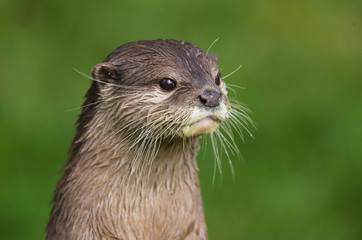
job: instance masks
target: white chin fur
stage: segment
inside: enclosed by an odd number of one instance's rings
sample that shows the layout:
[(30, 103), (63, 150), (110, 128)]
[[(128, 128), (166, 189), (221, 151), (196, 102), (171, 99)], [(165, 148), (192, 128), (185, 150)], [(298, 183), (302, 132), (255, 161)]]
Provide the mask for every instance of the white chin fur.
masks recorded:
[(196, 107), (193, 109), (188, 122), (181, 130), (182, 134), (186, 137), (197, 136), (205, 134), (210, 134), (217, 130), (221, 122), (221, 121), (225, 120), (228, 116), (227, 108), (223, 102), (220, 102), (219, 110), (215, 111), (210, 111)]

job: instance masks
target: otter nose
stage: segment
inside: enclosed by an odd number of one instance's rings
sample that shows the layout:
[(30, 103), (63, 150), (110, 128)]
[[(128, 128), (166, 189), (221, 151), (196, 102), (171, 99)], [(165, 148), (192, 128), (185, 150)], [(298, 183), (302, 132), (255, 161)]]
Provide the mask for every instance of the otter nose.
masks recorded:
[(220, 93), (217, 91), (208, 91), (204, 92), (198, 96), (199, 101), (203, 106), (210, 107), (210, 108), (218, 106), (220, 101), (221, 93)]

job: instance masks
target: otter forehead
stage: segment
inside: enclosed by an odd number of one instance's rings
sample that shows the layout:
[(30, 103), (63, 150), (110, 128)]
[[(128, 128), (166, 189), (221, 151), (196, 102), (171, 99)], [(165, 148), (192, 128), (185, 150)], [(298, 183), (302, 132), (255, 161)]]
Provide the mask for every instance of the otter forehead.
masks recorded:
[(200, 86), (212, 81), (219, 70), (217, 66), (218, 62), (216, 54), (208, 54), (198, 47), (186, 42), (175, 40), (145, 40), (124, 44), (112, 52), (105, 60), (105, 62), (109, 62), (119, 67), (118, 71), (124, 75), (131, 74), (133, 79), (137, 79), (137, 75), (139, 75), (139, 81), (149, 81), (159, 77), (173, 77), (181, 80), (186, 78), (188, 81), (192, 80)]

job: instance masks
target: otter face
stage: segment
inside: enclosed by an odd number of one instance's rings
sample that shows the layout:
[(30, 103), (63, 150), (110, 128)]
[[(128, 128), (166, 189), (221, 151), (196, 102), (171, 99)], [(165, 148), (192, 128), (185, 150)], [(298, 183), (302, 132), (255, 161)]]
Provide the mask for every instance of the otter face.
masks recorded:
[(104, 61), (93, 68), (93, 77), (99, 89), (98, 93), (99, 109), (111, 115), (108, 119), (113, 119), (113, 128), (119, 133), (130, 132), (139, 138), (154, 138), (177, 137), (186, 138), (211, 133), (218, 129), (221, 123), (229, 117), (230, 105), (227, 96), (226, 86), (222, 79), (218, 66), (218, 57), (214, 54), (209, 54), (189, 43), (173, 40), (155, 40), (151, 41), (142, 41), (125, 44), (113, 51)]

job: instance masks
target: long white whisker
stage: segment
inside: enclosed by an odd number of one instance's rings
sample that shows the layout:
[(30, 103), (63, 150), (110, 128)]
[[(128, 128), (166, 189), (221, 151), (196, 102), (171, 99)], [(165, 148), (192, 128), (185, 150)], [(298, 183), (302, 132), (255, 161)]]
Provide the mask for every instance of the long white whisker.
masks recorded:
[(236, 107), (240, 109), (243, 109), (245, 112), (252, 113), (252, 112), (248, 107), (244, 106), (244, 104), (234, 99), (229, 99), (230, 102), (234, 108)]
[[(241, 89), (245, 89), (247, 88), (237, 85), (228, 83), (227, 86), (228, 88), (228, 86), (237, 88)], [(224, 78), (225, 78), (225, 77), (224, 76)]]
[(128, 127), (135, 124), (136, 123), (146, 118), (150, 118), (148, 117), (159, 114), (168, 111), (166, 110), (162, 110), (158, 111), (148, 114), (147, 115), (137, 119), (127, 124), (120, 129), (112, 135), (116, 135)]
[(237, 154), (238, 152), (239, 154), (239, 150), (238, 150), (233, 138), (223, 127), (222, 128), (230, 139), (232, 141), (230, 142), (221, 132), (220, 130), (219, 132), (220, 136), (224, 141), (230, 150), (233, 155)]
[(247, 124), (241, 123), (245, 121), (243, 118), (237, 118), (237, 117), (233, 115), (233, 118), (229, 118), (233, 121), (241, 126), (248, 132), (249, 136), (253, 138), (253, 134), (250, 131), (247, 126)]
[(82, 106), (67, 110), (65, 111), (68, 112), (81, 109), (81, 108), (85, 108), (99, 103), (106, 102), (121, 98), (122, 97), (124, 96), (118, 96), (116, 97), (115, 97), (107, 99), (100, 100), (89, 104), (83, 105)]
[(225, 79), (230, 76), (237, 72), (242, 66), (241, 64), (239, 67), (229, 74), (223, 77), (223, 79)]
[(136, 90), (140, 88), (141, 87), (132, 87), (124, 85), (114, 84), (115, 83), (110, 83), (100, 80), (94, 78), (74, 68), (73, 69), (73, 70), (85, 77), (93, 81), (94, 81), (108, 85), (113, 86), (120, 88), (130, 89), (134, 89)]
[(206, 54), (208, 54), (213, 45), (219, 40), (219, 37), (215, 39), (208, 48), (206, 52)]
[(231, 91), (234, 95), (235, 97), (237, 95), (235, 90), (231, 87), (230, 88), (227, 84), (226, 86), (226, 89)]
[(249, 122), (255, 129), (256, 127), (256, 126), (254, 122), (247, 113), (244, 112), (244, 113), (240, 111), (233, 109), (230, 112), (230, 114), (239, 119), (247, 126), (249, 126)]
[(240, 117), (239, 118), (246, 126), (248, 126), (251, 120), (249, 116), (246, 114), (238, 111), (234, 109), (233, 108), (230, 112), (231, 115), (236, 117)]
[(213, 183), (215, 182), (216, 172), (216, 166), (218, 167), (221, 178), (222, 178), (222, 173), (221, 156), (219, 155), (219, 151), (217, 142), (215, 138), (214, 133), (210, 134), (210, 137), (212, 145), (215, 158), (216, 164), (214, 166), (214, 170)]
[[(231, 159), (228, 152), (226, 147), (224, 143), (224, 140), (227, 144), (228, 143), (227, 139), (224, 137), (220, 131), (216, 131), (216, 133), (219, 138), (220, 142), (222, 146), (225, 151), (226, 157), (227, 155), (228, 160), (231, 170), (233, 179), (235, 179), (235, 172), (232, 164)], [(230, 148), (230, 145), (229, 146)], [(231, 151), (231, 148), (230, 149)]]
[(239, 136), (244, 143), (244, 136), (241, 129), (239, 125), (231, 119), (229, 119), (228, 123), (234, 128)]

